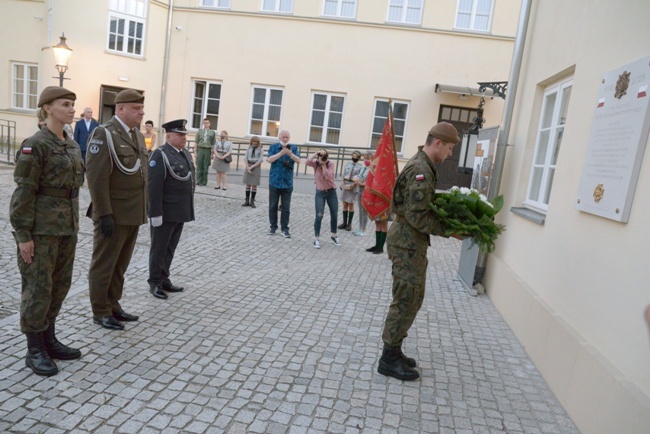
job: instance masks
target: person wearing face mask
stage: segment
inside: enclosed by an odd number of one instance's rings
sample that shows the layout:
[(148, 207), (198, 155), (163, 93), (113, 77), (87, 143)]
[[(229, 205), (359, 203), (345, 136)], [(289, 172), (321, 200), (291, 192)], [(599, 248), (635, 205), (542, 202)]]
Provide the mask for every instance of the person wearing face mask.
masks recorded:
[(358, 192), (358, 185), (354, 180), (359, 174), (361, 170), (364, 166), (359, 161), (361, 157), (361, 153), (355, 150), (352, 154), (352, 161), (347, 163), (344, 168), (342, 181), (340, 186), (341, 192), (341, 200), (343, 203), (343, 218), (342, 222), (338, 227), (338, 229), (344, 229), (348, 231), (351, 231), (353, 217), (354, 215), (354, 204), (357, 198)]
[(366, 233), (365, 233), (368, 220), (368, 216), (362, 204), (362, 197), (364, 192), (367, 179), (370, 169), (371, 161), (375, 154), (371, 151), (367, 151), (364, 155), (364, 164), (358, 176), (354, 178), (354, 180), (358, 187), (359, 191), (358, 195), (359, 215), (359, 229), (353, 233), (356, 236), (366, 237)]
[(221, 189), (226, 190), (227, 173), (230, 169), (230, 164), (232, 160), (231, 154), (232, 150), (232, 143), (228, 139), (228, 132), (224, 129), (220, 134), (220, 138), (216, 142), (213, 149), (214, 159), (212, 168), (216, 171), (216, 185), (215, 189)]
[(41, 130), (23, 142), (17, 154), (14, 175), (16, 186), (10, 201), (10, 220), (17, 246), (18, 264), (22, 282), (20, 312), (20, 329), (26, 335), (28, 348), (25, 363), (36, 375), (51, 376), (58, 372), (58, 367), (52, 359), (68, 360), (81, 358), (80, 350), (67, 347), (57, 340), (55, 334), (55, 322), (71, 284), (79, 224), (79, 203), (78, 194), (83, 178), (83, 162), (79, 146), (73, 140), (72, 135), (65, 132), (64, 126), (72, 121), (75, 112), (74, 103), (76, 96), (73, 92), (58, 86), (45, 87), (39, 98), (38, 107), (45, 124)]

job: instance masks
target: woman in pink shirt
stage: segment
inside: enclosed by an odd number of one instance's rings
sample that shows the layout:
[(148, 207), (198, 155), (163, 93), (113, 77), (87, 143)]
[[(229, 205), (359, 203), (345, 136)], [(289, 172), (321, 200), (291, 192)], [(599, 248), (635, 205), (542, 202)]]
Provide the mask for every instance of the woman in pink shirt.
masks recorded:
[(315, 204), (316, 214), (314, 224), (314, 234), (315, 232), (314, 248), (319, 249), (320, 245), (319, 239), (322, 219), (324, 214), (325, 203), (327, 203), (330, 213), (331, 239), (336, 246), (341, 246), (337, 234), (337, 219), (338, 209), (337, 186), (334, 178), (335, 164), (328, 160), (328, 154), (326, 150), (321, 150), (307, 157), (307, 165), (314, 168), (316, 189)]

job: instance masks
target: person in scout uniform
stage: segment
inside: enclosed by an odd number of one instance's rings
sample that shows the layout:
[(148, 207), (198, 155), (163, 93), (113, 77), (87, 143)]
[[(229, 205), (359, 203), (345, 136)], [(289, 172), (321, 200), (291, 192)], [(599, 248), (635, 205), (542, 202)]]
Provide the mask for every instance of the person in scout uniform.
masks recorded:
[(338, 227), (338, 229), (344, 229), (348, 231), (351, 231), (354, 212), (354, 204), (356, 200), (358, 192), (358, 187), (355, 178), (357, 178), (363, 166), (359, 161), (361, 157), (361, 153), (358, 151), (354, 151), (351, 156), (352, 161), (347, 163), (344, 168), (342, 181), (340, 188), (342, 191), (341, 196), (341, 200), (343, 203), (343, 218), (342, 222)]
[(185, 147), (186, 143), (186, 120), (180, 119), (163, 124), (166, 134), (166, 143), (153, 152), (149, 161), (148, 178), (149, 213), (151, 225), (151, 244), (149, 258), (149, 279), (150, 291), (155, 298), (168, 299), (166, 292), (181, 292), (184, 288), (172, 284), (169, 278), (171, 265), (185, 222), (194, 221), (194, 207), (195, 169), (191, 156)]
[(195, 139), (197, 146), (196, 153), (197, 157), (196, 162), (196, 168), (197, 174), (196, 185), (203, 186), (207, 186), (208, 173), (211, 161), (212, 154), (212, 150), (216, 142), (216, 132), (210, 129), (210, 122), (206, 117), (203, 121), (203, 128), (197, 132)]
[(83, 178), (83, 162), (80, 149), (71, 136), (64, 132), (64, 126), (72, 121), (75, 112), (74, 103), (76, 95), (63, 87), (51, 86), (45, 88), (39, 98), (40, 117), (45, 118), (45, 127), (23, 142), (16, 156), (14, 179), (17, 185), (10, 202), (10, 220), (17, 245), (18, 265), (22, 280), (22, 292), (20, 310), (20, 327), (27, 339), (26, 365), (37, 375), (52, 376), (58, 372), (58, 367), (52, 359), (69, 360), (81, 358), (80, 350), (67, 347), (58, 341), (55, 335), (55, 322), (71, 284), (78, 230), (79, 208), (78, 194)]
[(137, 321), (139, 317), (125, 312), (119, 302), (123, 294), (124, 276), (130, 262), (140, 226), (147, 222), (147, 152), (142, 134), (138, 128), (144, 116), (144, 96), (136, 90), (126, 89), (118, 93), (115, 99), (116, 109), (115, 116), (107, 123), (95, 129), (88, 143), (87, 158), (87, 176), (91, 202), (87, 216), (92, 218), (94, 225), (93, 250), (89, 273), (89, 289), (94, 323), (111, 330), (124, 330), (123, 321)]
[(460, 140), (457, 130), (450, 123), (442, 122), (435, 125), (430, 129), (424, 146), (420, 146), (416, 155), (411, 158), (397, 178), (393, 193), (391, 211), (397, 216), (390, 228), (387, 237), (389, 258), (392, 262), (392, 290), (393, 298), (388, 311), (382, 336), (384, 346), (377, 370), (380, 374), (404, 380), (416, 380), (420, 374), (414, 369), (417, 365), (415, 360), (404, 355), (401, 348), (402, 342), (413, 323), (424, 299), (427, 264), (427, 251), (430, 235), (442, 235), (443, 229), (428, 206), (433, 202), (436, 188), (437, 174), (434, 164), (441, 163), (452, 154), (452, 149)]

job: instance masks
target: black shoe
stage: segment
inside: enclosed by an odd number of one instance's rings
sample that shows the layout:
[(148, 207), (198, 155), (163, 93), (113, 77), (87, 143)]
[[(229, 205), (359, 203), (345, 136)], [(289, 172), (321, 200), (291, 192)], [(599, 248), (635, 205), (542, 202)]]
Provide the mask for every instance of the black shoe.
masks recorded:
[(112, 330), (124, 330), (124, 325), (119, 321), (112, 316), (107, 316), (99, 318), (93, 316), (93, 323), (100, 325), (105, 328)]
[(48, 354), (44, 346), (43, 334), (39, 332), (34, 333), (26, 333), (28, 347), (25, 362), (26, 366), (30, 368), (35, 374), (49, 377), (58, 373), (58, 368), (55, 363)]
[(167, 299), (168, 297), (167, 295), (160, 286), (155, 286), (157, 287), (151, 287), (150, 290), (151, 294), (155, 297), (161, 299)]
[(130, 322), (137, 321), (139, 320), (139, 316), (133, 315), (127, 313), (122, 309), (118, 310), (120, 311), (113, 312), (113, 318), (114, 318), (119, 321), (126, 322)]
[(400, 346), (399, 351), (400, 356), (403, 361), (408, 367), (413, 368), (417, 367), (417, 363), (416, 360), (407, 356), (402, 352), (401, 348)]
[(339, 225), (336, 227), (339, 229), (346, 229), (347, 226), (346, 223), (343, 223)]
[(375, 251), (377, 248), (376, 244), (375, 246), (371, 247), (366, 249), (366, 252), (375, 252)]
[(252, 208), (256, 208), (256, 206), (253, 200), (251, 200), (249, 206)]
[(378, 373), (405, 381), (412, 381), (418, 379), (420, 375), (417, 371), (406, 365), (400, 354), (400, 348), (392, 348), (385, 346), (378, 364)]
[(81, 358), (81, 351), (77, 349), (71, 348), (59, 342), (55, 335), (55, 325), (54, 321), (51, 321), (49, 326), (43, 334), (44, 347), (51, 359), (66, 360), (73, 360)]
[(167, 285), (165, 284), (162, 285), (162, 289), (167, 292), (182, 292), (184, 289), (184, 287), (180, 287), (172, 284), (171, 283)]
[(374, 254), (383, 254), (384, 251), (383, 248), (374, 248), (376, 249), (371, 252)]
[(346, 232), (347, 231), (351, 231), (352, 229), (351, 224), (347, 224), (345, 227)]
[(243, 204), (242, 203), (242, 207), (250, 206), (250, 204), (248, 200)]

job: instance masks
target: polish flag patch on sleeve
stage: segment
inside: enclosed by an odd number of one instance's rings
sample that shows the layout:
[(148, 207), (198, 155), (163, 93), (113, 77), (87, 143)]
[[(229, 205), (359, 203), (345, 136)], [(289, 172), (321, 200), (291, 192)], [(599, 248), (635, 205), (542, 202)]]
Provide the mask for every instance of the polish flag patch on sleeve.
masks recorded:
[(424, 174), (416, 174), (415, 179), (417, 181), (423, 181), (425, 178)]
[(23, 147), (22, 150), (22, 154), (31, 154), (32, 152), (32, 147)]

